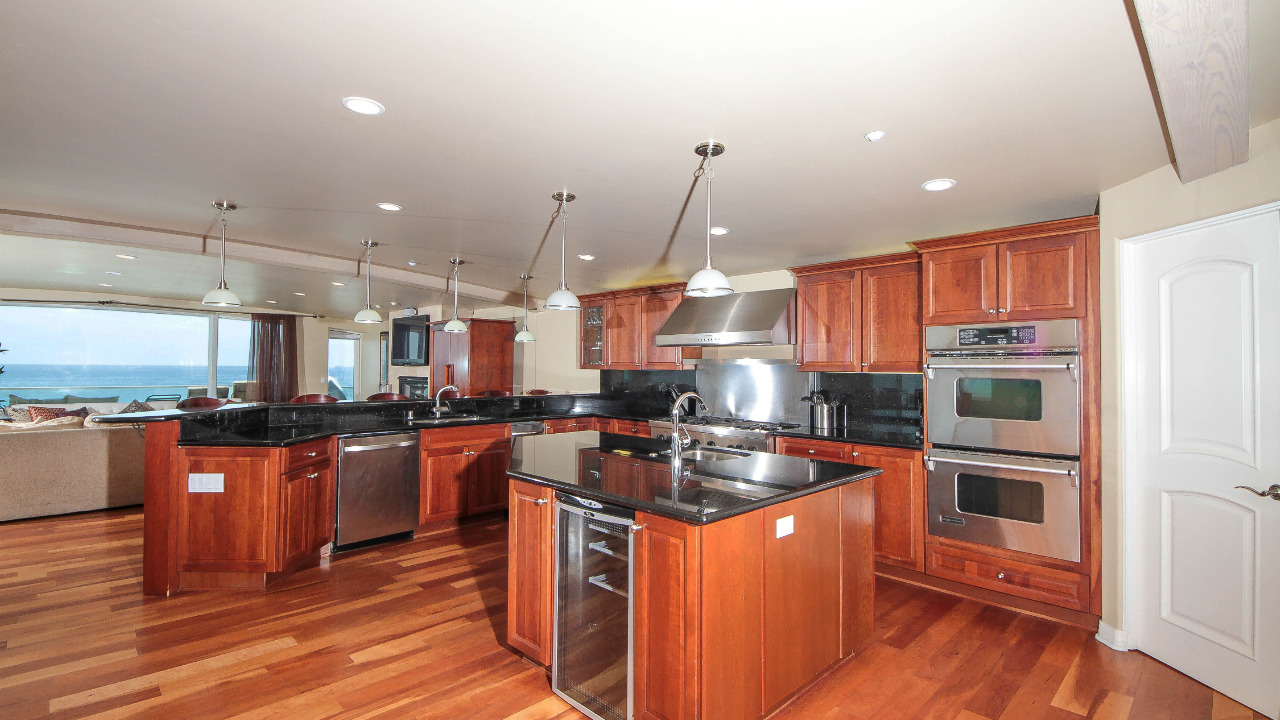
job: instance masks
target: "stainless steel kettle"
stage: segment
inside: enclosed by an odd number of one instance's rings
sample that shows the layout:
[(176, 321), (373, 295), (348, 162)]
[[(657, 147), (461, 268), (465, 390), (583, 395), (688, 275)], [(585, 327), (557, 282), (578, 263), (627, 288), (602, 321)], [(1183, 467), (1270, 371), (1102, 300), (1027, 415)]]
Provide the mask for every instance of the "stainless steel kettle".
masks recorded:
[(837, 428), (838, 408), (838, 403), (830, 401), (825, 391), (821, 390), (816, 390), (809, 395), (800, 399), (811, 404), (811, 426), (813, 430), (828, 430)]

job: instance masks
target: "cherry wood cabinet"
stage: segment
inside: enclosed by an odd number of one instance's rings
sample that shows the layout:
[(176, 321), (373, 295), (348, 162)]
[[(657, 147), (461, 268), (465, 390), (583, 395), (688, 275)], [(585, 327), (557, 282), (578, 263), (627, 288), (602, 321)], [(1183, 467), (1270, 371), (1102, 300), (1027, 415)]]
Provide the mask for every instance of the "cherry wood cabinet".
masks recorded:
[(1085, 317), (1087, 311), (1088, 277), (1086, 252), (1091, 243), (1096, 243), (1098, 220), (1095, 215), (924, 241), (912, 244), (921, 252), (923, 324), (932, 325)]
[(682, 347), (659, 347), (654, 342), (655, 335), (684, 297), (679, 289), (660, 292), (656, 292), (643, 296), (641, 333), (643, 344), (641, 361), (643, 369), (682, 369)]
[(468, 321), (468, 331), (464, 333), (444, 333), (444, 322), (430, 323), (431, 393), (447, 385), (457, 386), (464, 397), (475, 397), (491, 391), (511, 393), (514, 387), (514, 321), (473, 319)]
[(637, 370), (642, 369), (683, 369), (683, 359), (701, 358), (701, 348), (658, 347), (653, 337), (683, 299), (682, 286), (673, 284), (629, 289), (580, 297), (582, 305), (580, 327), (580, 368), (587, 369)]
[(420, 494), (419, 525), (427, 525), (443, 521), (455, 521), (463, 516), (505, 508), (507, 503), (506, 472), (510, 456), (510, 427), (507, 423), (430, 429), (421, 431)]
[(551, 665), (554, 539), (554, 490), (522, 481), (511, 479), (509, 485), (509, 519), (508, 524), (509, 546), (508, 570), (507, 643), (541, 665)]
[(580, 368), (585, 369), (603, 369), (606, 364), (606, 331), (605, 326), (606, 298), (598, 296), (591, 298), (581, 298), (580, 323)]
[(932, 575), (1053, 605), (1089, 612), (1090, 604), (1090, 575), (998, 557), (954, 547), (931, 544), (926, 548), (927, 572)]
[(920, 265), (916, 252), (890, 255), (791, 268), (797, 279), (798, 353), (801, 371), (823, 371), (916, 372), (920, 371), (922, 330), (919, 312)]
[(612, 298), (605, 303), (605, 350), (606, 360), (605, 369), (633, 370), (641, 368), (641, 333), (643, 297), (636, 295)]
[(634, 626), (634, 700), (636, 717), (645, 720), (692, 720), (698, 717), (699, 656), (700, 576), (699, 529), (695, 526), (654, 515), (637, 512), (635, 522), (642, 528), (636, 538), (633, 610)]
[(780, 436), (776, 436), (773, 441), (774, 445), (773, 452), (778, 454), (847, 463), (853, 463), (856, 453), (852, 445), (842, 442), (815, 439)]
[(875, 519), (874, 544), (876, 561), (896, 565), (923, 572), (925, 568), (924, 553), (926, 520), (923, 451), (875, 446), (853, 446), (858, 464), (881, 468), (884, 473), (876, 478), (874, 503)]

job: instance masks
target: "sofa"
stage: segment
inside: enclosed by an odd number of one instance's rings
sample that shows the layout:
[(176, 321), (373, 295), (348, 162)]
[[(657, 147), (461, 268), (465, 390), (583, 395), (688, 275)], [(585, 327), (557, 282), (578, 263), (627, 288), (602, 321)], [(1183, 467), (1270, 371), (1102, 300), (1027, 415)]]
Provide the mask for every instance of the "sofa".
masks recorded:
[[(0, 423), (0, 494), (0, 521), (63, 514), (142, 504), (144, 477), (144, 441), (141, 426), (92, 423), (77, 417), (64, 417), (32, 423)], [(71, 409), (83, 407), (102, 413), (116, 413), (124, 408), (124, 403), (92, 403), (69, 405), (43, 405)]]

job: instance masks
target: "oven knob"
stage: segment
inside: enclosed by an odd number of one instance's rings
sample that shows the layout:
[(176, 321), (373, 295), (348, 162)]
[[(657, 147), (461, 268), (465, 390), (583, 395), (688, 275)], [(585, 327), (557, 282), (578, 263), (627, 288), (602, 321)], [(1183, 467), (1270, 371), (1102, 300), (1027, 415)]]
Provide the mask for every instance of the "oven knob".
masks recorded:
[(707, 441), (706, 445), (709, 446), (714, 446), (716, 445), (715, 441)]
[(662, 442), (669, 441), (669, 439), (666, 435), (662, 434), (658, 434), (656, 437), (657, 440)]

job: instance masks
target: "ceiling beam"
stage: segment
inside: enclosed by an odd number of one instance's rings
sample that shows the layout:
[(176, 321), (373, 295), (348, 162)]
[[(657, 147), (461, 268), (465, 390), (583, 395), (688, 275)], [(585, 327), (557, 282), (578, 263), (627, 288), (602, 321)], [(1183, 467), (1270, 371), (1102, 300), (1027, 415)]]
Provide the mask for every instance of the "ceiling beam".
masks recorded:
[(1248, 160), (1248, 0), (1132, 0), (1137, 16), (1176, 169), (1184, 185)]

